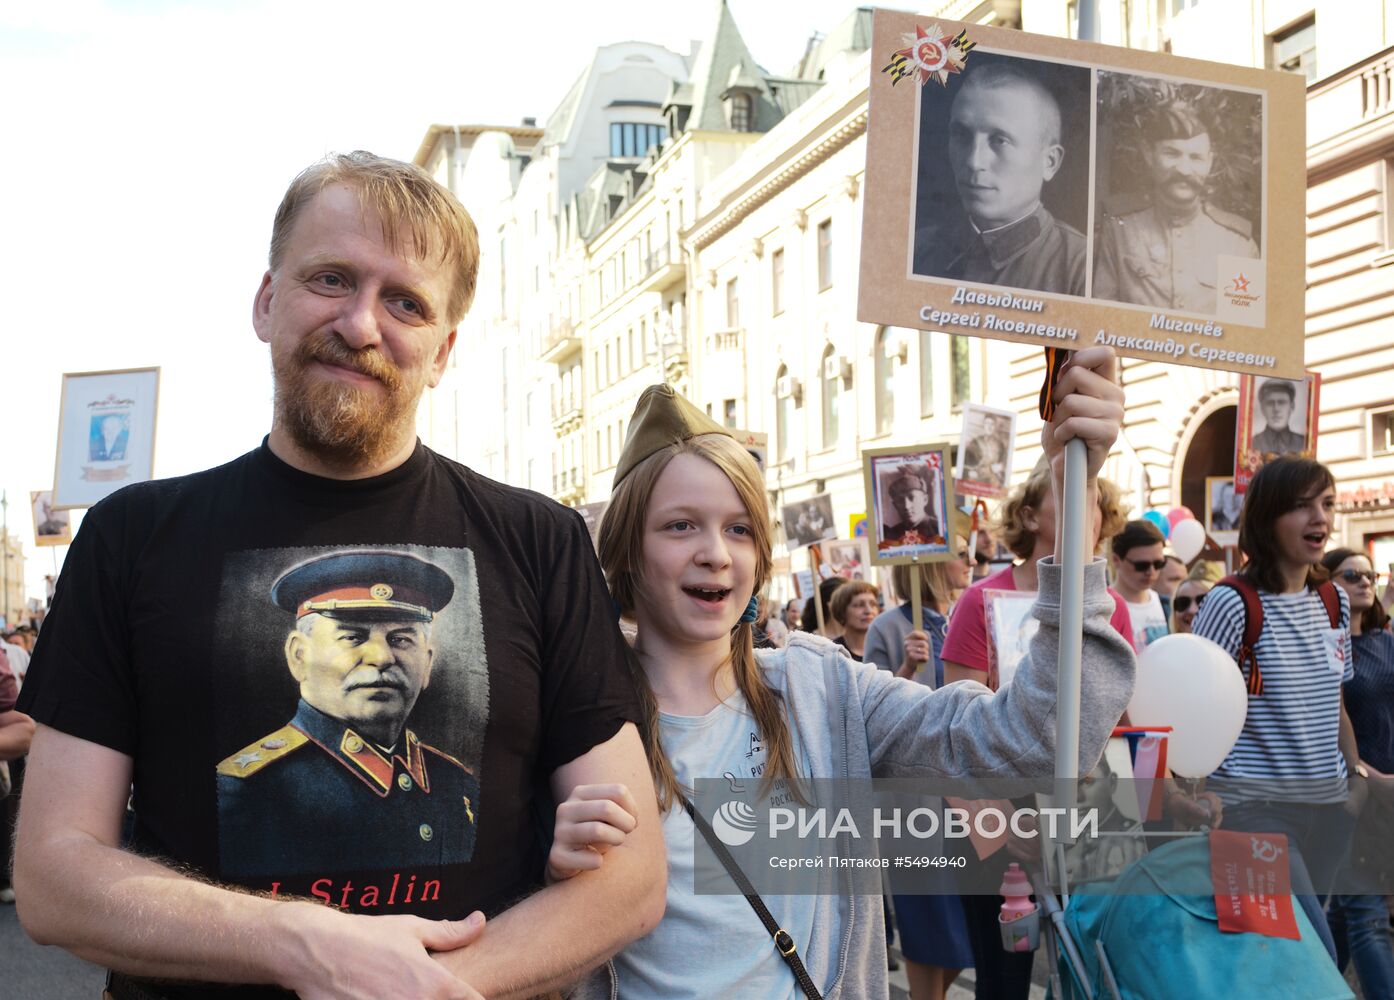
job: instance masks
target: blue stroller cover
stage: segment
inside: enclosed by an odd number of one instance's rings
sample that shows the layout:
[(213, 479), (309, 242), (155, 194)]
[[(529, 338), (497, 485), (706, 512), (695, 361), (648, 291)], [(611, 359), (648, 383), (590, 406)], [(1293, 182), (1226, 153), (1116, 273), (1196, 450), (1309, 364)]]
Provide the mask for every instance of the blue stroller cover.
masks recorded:
[[(1220, 931), (1210, 880), (1209, 838), (1199, 836), (1177, 840), (1155, 849), (1125, 869), (1113, 883), (1082, 885), (1072, 893), (1065, 917), (1068, 930), (1076, 944), (1095, 998), (1110, 999), (1095, 942), (1101, 940), (1123, 1000), (1155, 1000), (1162, 997), (1221, 998), (1228, 1000), (1352, 1000), (1353, 996), (1300, 905), (1293, 905), (1301, 939), (1290, 940), (1249, 933), (1229, 933)], [(1065, 1000), (1082, 1000), (1084, 994), (1063, 957), (1057, 956)]]

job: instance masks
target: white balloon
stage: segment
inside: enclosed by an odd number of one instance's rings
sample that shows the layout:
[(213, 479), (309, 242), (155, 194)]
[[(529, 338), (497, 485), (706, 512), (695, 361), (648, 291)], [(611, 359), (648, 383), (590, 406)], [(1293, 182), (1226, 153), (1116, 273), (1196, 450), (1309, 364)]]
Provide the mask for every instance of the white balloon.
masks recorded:
[(1189, 564), (1200, 554), (1205, 544), (1206, 536), (1204, 528), (1199, 521), (1192, 519), (1177, 521), (1171, 532), (1170, 543), (1176, 555), (1184, 562)]
[(1166, 757), (1169, 768), (1176, 774), (1192, 779), (1207, 776), (1223, 762), (1240, 735), (1246, 718), (1248, 698), (1242, 674), (1234, 659), (1213, 641), (1191, 634), (1172, 634), (1151, 642), (1139, 656), (1137, 682), (1127, 710), (1131, 726), (1172, 726)]

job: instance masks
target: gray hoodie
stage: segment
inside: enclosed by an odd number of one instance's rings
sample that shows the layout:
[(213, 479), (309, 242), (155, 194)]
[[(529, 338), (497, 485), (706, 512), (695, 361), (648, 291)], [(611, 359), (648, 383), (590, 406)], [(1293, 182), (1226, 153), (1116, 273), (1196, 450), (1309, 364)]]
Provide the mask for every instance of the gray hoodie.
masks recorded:
[[(814, 778), (930, 778), (956, 783), (970, 796), (978, 779), (994, 779), (993, 798), (1003, 795), (1003, 779), (1019, 779), (1016, 793), (1048, 789), (1054, 766), (1060, 567), (1047, 558), (1039, 564), (1039, 589), (1034, 614), (1042, 624), (1012, 684), (995, 695), (975, 682), (960, 682), (938, 690), (896, 677), (872, 665), (854, 663), (830, 641), (801, 632), (792, 634), (785, 649), (760, 653), (767, 681), (783, 695), (790, 720), (807, 755)], [(851, 893), (849, 871), (840, 894), (819, 896), (814, 925), (822, 929), (802, 959), (824, 998), (854, 1000), (888, 996), (883, 910), (879, 897)], [(1109, 622), (1116, 606), (1107, 592), (1102, 560), (1086, 567), (1079, 774), (1092, 772), (1131, 695), (1136, 667), (1134, 652)], [(608, 966), (589, 977), (572, 995), (577, 999), (615, 996)], [(764, 934), (752, 911), (751, 934)]]

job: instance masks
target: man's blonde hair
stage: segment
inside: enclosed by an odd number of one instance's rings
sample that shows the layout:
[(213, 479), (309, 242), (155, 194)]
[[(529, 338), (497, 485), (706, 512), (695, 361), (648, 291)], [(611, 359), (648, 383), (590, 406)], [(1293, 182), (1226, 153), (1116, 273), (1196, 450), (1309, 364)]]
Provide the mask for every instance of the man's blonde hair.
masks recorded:
[(269, 255), (270, 270), (274, 273), (281, 266), (293, 226), (304, 205), (328, 186), (341, 183), (356, 191), (364, 208), (373, 208), (382, 221), (386, 243), (395, 254), (407, 243), (419, 259), (435, 258), (455, 274), (445, 312), (450, 327), (455, 327), (466, 314), (475, 295), (480, 253), (477, 229), (471, 217), (453, 194), (415, 165), (360, 151), (331, 154), (302, 171), (290, 184), (275, 215)]

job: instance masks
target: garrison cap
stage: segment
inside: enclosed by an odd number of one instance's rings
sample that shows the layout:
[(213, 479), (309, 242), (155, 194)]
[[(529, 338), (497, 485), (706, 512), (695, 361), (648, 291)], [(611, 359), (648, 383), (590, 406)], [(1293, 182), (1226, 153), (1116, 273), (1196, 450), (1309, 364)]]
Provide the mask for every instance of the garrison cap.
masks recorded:
[(894, 495), (899, 489), (912, 489), (928, 493), (929, 488), (924, 476), (913, 465), (902, 465), (887, 485), (887, 495)]
[(433, 621), (433, 616), (453, 598), (454, 584), (449, 574), (434, 564), (411, 554), (382, 550), (357, 550), (331, 553), (297, 565), (282, 575), (270, 588), (273, 602), (299, 619), (313, 612), (340, 619)]
[(666, 383), (647, 387), (639, 398), (629, 425), (624, 446), (617, 464), (613, 485), (615, 486), (643, 460), (669, 446), (704, 434), (720, 434), (734, 438), (728, 430), (717, 423)]
[(1211, 128), (1195, 108), (1181, 101), (1175, 101), (1157, 108), (1150, 117), (1145, 127), (1145, 134), (1148, 141), (1181, 140), (1190, 139), (1202, 134), (1211, 134)]
[(1260, 386), (1257, 393), (1259, 399), (1261, 400), (1267, 396), (1276, 393), (1282, 393), (1287, 395), (1290, 401), (1295, 402), (1296, 391), (1292, 381), (1280, 379), (1269, 379)]

